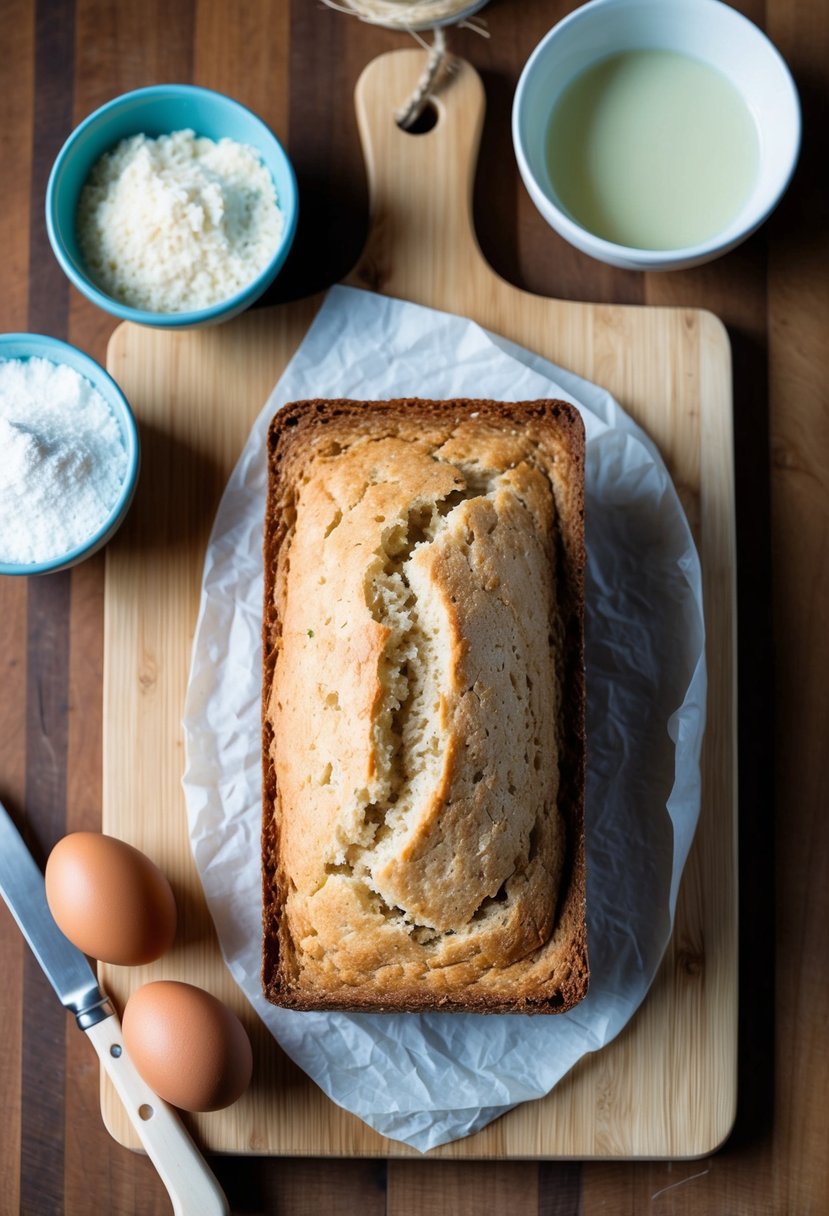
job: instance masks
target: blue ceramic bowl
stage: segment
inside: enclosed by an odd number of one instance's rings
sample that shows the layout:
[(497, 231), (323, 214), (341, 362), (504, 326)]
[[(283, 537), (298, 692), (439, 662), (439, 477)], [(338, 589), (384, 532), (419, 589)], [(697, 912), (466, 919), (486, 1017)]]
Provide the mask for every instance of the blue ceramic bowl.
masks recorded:
[[(141, 89), (117, 97), (91, 114), (77, 127), (62, 148), (50, 174), (46, 197), (46, 220), (49, 239), (61, 267), (75, 287), (100, 308), (120, 318), (155, 327), (188, 328), (226, 321), (251, 305), (273, 281), (284, 262), (294, 238), (298, 215), (298, 194), (293, 168), (278, 140), (261, 120), (234, 100), (213, 91), (189, 85), (164, 84)], [(89, 278), (76, 238), (76, 214), (80, 193), (94, 164), (106, 152), (126, 138), (142, 133), (153, 138), (184, 129), (193, 129), (197, 135), (217, 140), (227, 137), (256, 149), (273, 177), (284, 225), (279, 245), (267, 267), (242, 291), (211, 307), (190, 312), (160, 313), (129, 307), (108, 296)]]
[(68, 366), (88, 380), (107, 402), (117, 422), (127, 454), (126, 472), (118, 497), (107, 518), (95, 533), (74, 549), (43, 562), (25, 564), (0, 561), (0, 575), (31, 575), (55, 572), (77, 564), (93, 554), (109, 541), (123, 521), (135, 493), (140, 463), (139, 439), (134, 417), (127, 401), (117, 384), (95, 361), (77, 348), (51, 337), (32, 334), (0, 334), (0, 360), (23, 360), (35, 357)]

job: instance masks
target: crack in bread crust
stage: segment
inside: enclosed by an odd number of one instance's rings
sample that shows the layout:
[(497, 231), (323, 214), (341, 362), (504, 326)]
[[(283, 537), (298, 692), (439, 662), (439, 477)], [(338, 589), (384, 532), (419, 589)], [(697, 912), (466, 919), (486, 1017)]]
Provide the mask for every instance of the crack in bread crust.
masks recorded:
[[(512, 428), (485, 403), (312, 403), (299, 404), (273, 424), (266, 550), (264, 733), (265, 749), (265, 986), (271, 1000), (301, 1008), (567, 1008), (586, 990), (583, 849), (581, 818), (583, 688), (563, 650), (581, 642), (583, 448), (573, 447), (573, 411), (559, 403), (532, 403), (536, 413)], [(565, 417), (565, 427), (549, 426), (550, 406)], [(426, 425), (413, 425), (416, 405), (426, 406)], [(564, 492), (575, 468), (576, 496)], [(574, 722), (561, 722), (564, 705)]]

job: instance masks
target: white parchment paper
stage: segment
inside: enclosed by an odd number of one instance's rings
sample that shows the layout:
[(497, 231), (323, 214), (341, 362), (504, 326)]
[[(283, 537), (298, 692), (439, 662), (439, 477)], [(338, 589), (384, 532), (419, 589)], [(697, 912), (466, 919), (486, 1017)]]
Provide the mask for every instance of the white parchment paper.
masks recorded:
[[(255, 423), (220, 505), (208, 548), (184, 721), (187, 761), (184, 783), (193, 853), (227, 964), (247, 997), (286, 1052), (334, 1100), (383, 1134), (424, 1150), (470, 1134), (517, 1104), (546, 1094), (582, 1056), (610, 1042), (630, 1019), (648, 990), (671, 932), (677, 889), (698, 817), (706, 683), (700, 567), (689, 529), (668, 474), (653, 444), (605, 391), (457, 317), (357, 290), (332, 288), (315, 321)], [(586, 521), (588, 560), (586, 636), (588, 767), (586, 802), (590, 987), (588, 998), (568, 1014), (552, 1016), (426, 1014), (392, 1015), (299, 1013), (271, 1007), (260, 993), (260, 639), (262, 583), (261, 535), (266, 483), (266, 431), (275, 411), (290, 400), (324, 396), (372, 399), (404, 397), (566, 398), (580, 407), (587, 433)]]

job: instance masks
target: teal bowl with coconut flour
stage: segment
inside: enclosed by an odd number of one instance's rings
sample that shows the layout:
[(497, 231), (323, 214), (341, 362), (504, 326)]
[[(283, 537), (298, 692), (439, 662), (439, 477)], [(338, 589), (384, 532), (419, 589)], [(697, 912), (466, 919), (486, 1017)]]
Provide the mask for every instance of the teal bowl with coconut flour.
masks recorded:
[[(91, 302), (116, 317), (149, 326), (172, 329), (187, 329), (227, 321), (252, 305), (273, 282), (284, 263), (293, 242), (298, 218), (298, 191), (293, 167), (281, 144), (261, 119), (235, 100), (213, 91), (190, 85), (168, 84), (147, 87), (117, 97), (89, 115), (72, 133), (58, 155), (49, 178), (46, 197), (46, 230), (55, 256), (72, 284)], [(92, 170), (101, 157), (124, 140), (142, 134), (151, 139), (190, 129), (197, 135), (217, 142), (225, 137), (254, 150), (273, 180), (283, 225), (276, 249), (263, 269), (240, 290), (211, 306), (188, 311), (161, 312), (132, 307), (107, 294), (89, 273), (79, 244), (76, 227), (79, 198)]]
[[(23, 576), (44, 574), (64, 570), (85, 560), (109, 542), (123, 522), (135, 493), (140, 467), (140, 443), (135, 419), (125, 396), (112, 377), (90, 357), (75, 347), (51, 337), (33, 334), (0, 334), (0, 372), (5, 363), (24, 364), (33, 359), (43, 360), (57, 368), (68, 368), (79, 376), (100, 395), (114, 420), (119, 441), (118, 458), (123, 447), (123, 471), (116, 494), (96, 526), (76, 543), (44, 560), (9, 561), (0, 549), (0, 575)], [(31, 463), (33, 455), (39, 452), (74, 465), (78, 475), (87, 478), (95, 473), (84, 462), (85, 454), (76, 450), (60, 454), (49, 450), (55, 446), (55, 434), (36, 436), (37, 423), (21, 410), (18, 417), (11, 422), (0, 409), (0, 427), (14, 428), (15, 436), (7, 435), (0, 456), (3, 482), (11, 479), (4, 464), (15, 459), (12, 440), (19, 436), (28, 444), (28, 450), (22, 452), (20, 463)], [(35, 489), (27, 502), (25, 485), (15, 505), (22, 508), (21, 514), (24, 522), (38, 509), (38, 494)], [(5, 522), (0, 518), (0, 537)], [(68, 510), (68, 503), (61, 503), (62, 508)], [(4, 486), (0, 485), (0, 504)]]

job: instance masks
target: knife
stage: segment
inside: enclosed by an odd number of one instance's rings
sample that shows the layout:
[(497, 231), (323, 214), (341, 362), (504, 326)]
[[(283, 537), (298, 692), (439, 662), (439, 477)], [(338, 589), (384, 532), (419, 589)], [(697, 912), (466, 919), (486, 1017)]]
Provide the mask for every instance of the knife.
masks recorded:
[(229, 1216), (227, 1201), (217, 1181), (172, 1107), (158, 1097), (142, 1079), (127, 1055), (118, 1015), (101, 989), (85, 955), (64, 936), (55, 923), (46, 901), (44, 878), (2, 803), (0, 803), (0, 892), (62, 1004), (73, 1013), (78, 1026), (90, 1040), (131, 1121), (170, 1196), (175, 1216)]

